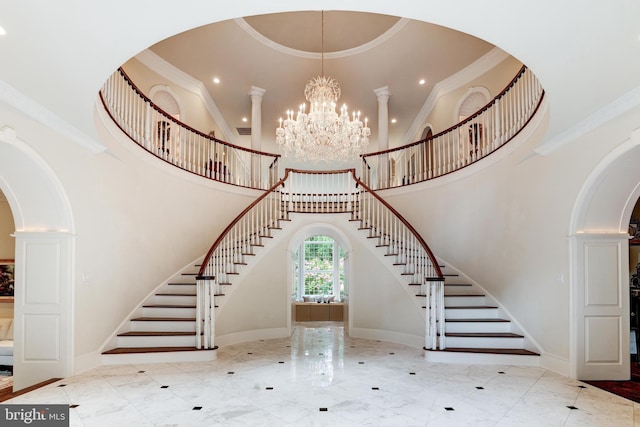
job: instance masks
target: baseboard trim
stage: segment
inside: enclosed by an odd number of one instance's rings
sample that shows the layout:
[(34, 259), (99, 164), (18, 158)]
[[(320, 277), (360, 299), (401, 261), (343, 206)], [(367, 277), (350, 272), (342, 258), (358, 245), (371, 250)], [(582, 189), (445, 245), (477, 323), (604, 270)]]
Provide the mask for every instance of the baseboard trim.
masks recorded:
[(547, 353), (542, 353), (540, 357), (540, 366), (546, 369), (568, 377), (570, 376), (570, 367), (569, 360), (558, 356)]
[(291, 332), (289, 328), (272, 328), (268, 329), (262, 329), (245, 331), (218, 336), (216, 338), (216, 344), (219, 348), (221, 347), (264, 339), (269, 339), (286, 338), (290, 336)]
[(356, 338), (360, 338), (372, 340), (376, 340), (388, 342), (405, 345), (418, 348), (422, 348), (424, 345), (424, 337), (399, 332), (364, 328), (351, 328), (349, 331), (349, 336)]

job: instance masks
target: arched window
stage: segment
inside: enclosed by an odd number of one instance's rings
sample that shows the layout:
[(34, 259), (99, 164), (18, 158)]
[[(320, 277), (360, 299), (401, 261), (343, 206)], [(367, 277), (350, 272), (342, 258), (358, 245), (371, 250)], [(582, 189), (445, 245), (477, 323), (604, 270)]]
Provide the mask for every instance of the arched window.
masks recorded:
[(320, 297), (329, 299), (333, 296), (333, 301), (341, 301), (344, 296), (344, 281), (345, 277), (344, 262), (344, 250), (329, 236), (318, 235), (308, 238), (301, 244), (296, 253), (296, 263), (294, 275), (295, 298), (299, 301), (305, 300), (309, 301)]
[[(482, 123), (480, 118), (475, 118), (460, 128), (460, 156), (467, 161), (473, 161), (482, 155), (488, 129), (486, 129), (486, 123)], [(490, 101), (490, 94), (487, 88), (481, 87), (474, 87), (469, 89), (459, 100), (455, 110), (456, 118), (460, 123), (482, 109)]]
[[(176, 159), (180, 157), (180, 148), (179, 127), (164, 115), (157, 112), (156, 124), (153, 137), (158, 151), (157, 154), (163, 157), (170, 156)], [(178, 121), (182, 119), (182, 112), (177, 99), (168, 86), (156, 85), (151, 88), (150, 96), (153, 103), (165, 113)]]

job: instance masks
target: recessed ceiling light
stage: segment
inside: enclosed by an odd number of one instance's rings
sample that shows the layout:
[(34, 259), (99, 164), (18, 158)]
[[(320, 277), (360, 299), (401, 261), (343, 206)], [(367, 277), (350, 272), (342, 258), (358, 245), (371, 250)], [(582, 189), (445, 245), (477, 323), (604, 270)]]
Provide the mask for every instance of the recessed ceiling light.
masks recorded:
[(419, 79), (419, 84), (422, 85), (423, 85), (427, 82), (426, 81), (425, 79), (421, 79), (420, 81)]
[(392, 120), (391, 118), (391, 123), (394, 123), (394, 125), (397, 121), (397, 119), (393, 118)]
[(213, 81), (215, 84), (219, 84), (220, 83), (220, 79), (216, 77), (215, 78), (214, 76)]
[(6, 34), (6, 30), (2, 27), (0, 25), (0, 36), (2, 36)]
[(247, 122), (249, 120), (245, 117), (243, 117), (242, 120), (243, 122)]

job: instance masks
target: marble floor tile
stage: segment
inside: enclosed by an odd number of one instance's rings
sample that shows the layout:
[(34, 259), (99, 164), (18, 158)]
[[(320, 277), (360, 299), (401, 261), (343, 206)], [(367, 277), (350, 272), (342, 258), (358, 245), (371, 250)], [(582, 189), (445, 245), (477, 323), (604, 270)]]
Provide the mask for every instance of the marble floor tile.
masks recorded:
[(596, 388), (565, 377), (538, 367), (427, 363), (421, 349), (391, 343), (347, 337), (340, 323), (310, 322), (296, 324), (292, 336), (286, 339), (262, 340), (220, 348), (214, 361), (103, 366), (17, 397), (6, 403), (55, 403), (70, 404), (70, 425), (78, 427), (127, 425), (138, 426), (345, 426), (483, 426), (502, 427), (525, 426), (640, 426), (640, 405)]

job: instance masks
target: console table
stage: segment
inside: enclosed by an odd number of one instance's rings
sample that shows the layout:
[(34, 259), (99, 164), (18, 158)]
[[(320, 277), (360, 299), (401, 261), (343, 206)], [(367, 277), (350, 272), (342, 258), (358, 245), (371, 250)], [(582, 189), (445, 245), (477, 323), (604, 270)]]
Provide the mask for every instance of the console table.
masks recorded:
[(343, 321), (344, 303), (314, 303), (296, 302), (294, 305), (295, 321)]

